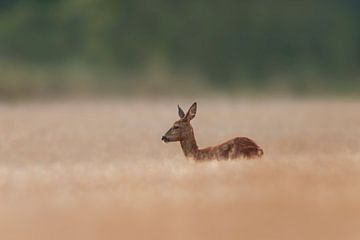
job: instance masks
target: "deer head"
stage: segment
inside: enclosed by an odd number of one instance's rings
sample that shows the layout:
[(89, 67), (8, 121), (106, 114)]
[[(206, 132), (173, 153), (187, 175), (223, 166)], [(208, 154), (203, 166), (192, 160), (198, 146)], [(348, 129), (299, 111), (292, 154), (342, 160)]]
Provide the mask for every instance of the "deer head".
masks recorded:
[(187, 138), (187, 136), (193, 132), (192, 125), (191, 127), (190, 121), (195, 117), (196, 113), (197, 105), (195, 101), (191, 106), (186, 114), (184, 112), (180, 107), (178, 104), (178, 114), (180, 118), (179, 120), (175, 121), (171, 128), (162, 136), (161, 140), (165, 142), (165, 143), (170, 142), (182, 141), (183, 140)]

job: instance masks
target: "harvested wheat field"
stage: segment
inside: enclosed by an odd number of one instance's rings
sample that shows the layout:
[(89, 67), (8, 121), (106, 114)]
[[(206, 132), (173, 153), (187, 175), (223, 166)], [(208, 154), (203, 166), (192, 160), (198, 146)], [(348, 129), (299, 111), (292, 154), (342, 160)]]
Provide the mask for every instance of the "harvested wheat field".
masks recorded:
[(70, 101), (47, 103), (4, 103), (0, 105), (0, 239), (167, 239), (252, 239), (257, 240), (302, 239), (360, 239), (360, 102), (351, 100), (262, 100), (198, 99), (198, 114), (192, 122), (199, 147), (217, 144), (235, 136), (247, 136), (253, 138), (264, 150), (265, 154), (261, 160), (217, 161), (198, 163), (186, 160), (178, 143), (163, 144), (159, 139), (177, 118), (176, 104), (180, 103), (186, 110), (193, 101), (158, 100)]

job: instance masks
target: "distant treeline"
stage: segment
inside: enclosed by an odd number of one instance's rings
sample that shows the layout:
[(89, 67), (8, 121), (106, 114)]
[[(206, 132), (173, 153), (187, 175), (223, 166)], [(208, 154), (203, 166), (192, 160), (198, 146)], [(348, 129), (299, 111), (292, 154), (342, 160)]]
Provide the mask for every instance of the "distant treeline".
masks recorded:
[[(276, 84), (292, 86), (300, 91), (311, 88), (312, 84), (335, 89), (347, 82), (349, 90), (357, 85), (360, 63), (360, 6), (357, 0), (308, 0), (296, 1), (280, 0), (274, 1), (262, 0), (136, 0), (3, 0), (0, 3), (0, 60), (3, 66), (7, 66), (6, 74), (0, 74), (0, 94), (17, 87), (5, 82), (14, 77), (12, 72), (21, 66), (25, 72), (33, 68), (56, 72), (73, 64), (78, 64), (95, 69), (114, 69), (129, 76), (157, 64), (163, 65), (174, 73), (181, 72), (189, 72), (201, 75), (208, 86), (230, 88), (244, 84), (251, 87)], [(124, 83), (131, 77), (108, 81), (122, 81), (121, 87), (131, 86)], [(59, 87), (59, 79), (49, 85)], [(103, 79), (94, 85), (106, 84)], [(23, 81), (17, 80), (21, 86)]]

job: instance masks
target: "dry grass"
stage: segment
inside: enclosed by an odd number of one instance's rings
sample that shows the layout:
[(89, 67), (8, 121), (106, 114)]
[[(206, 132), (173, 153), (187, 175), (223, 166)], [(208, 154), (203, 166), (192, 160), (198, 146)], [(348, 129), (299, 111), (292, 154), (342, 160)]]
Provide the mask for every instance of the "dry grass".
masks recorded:
[(176, 118), (176, 101), (127, 101), (8, 104), (0, 104), (0, 195), (0, 239), (232, 239), (293, 239), (360, 239), (360, 101), (256, 101), (232, 100), (198, 100), (198, 116), (192, 121), (199, 146), (215, 144), (237, 135), (253, 137), (265, 150), (265, 155), (261, 161), (232, 161), (197, 163), (185, 160), (178, 144), (163, 144), (159, 139)]

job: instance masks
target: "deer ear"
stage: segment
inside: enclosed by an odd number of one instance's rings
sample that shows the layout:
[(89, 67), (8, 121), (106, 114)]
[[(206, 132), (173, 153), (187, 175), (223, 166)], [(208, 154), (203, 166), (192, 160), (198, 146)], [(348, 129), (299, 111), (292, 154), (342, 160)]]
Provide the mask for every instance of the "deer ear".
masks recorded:
[(178, 114), (181, 119), (185, 117), (185, 113), (184, 112), (178, 104)]
[(186, 119), (190, 121), (191, 120), (195, 117), (197, 109), (197, 104), (195, 101), (189, 109), (185, 117)]

